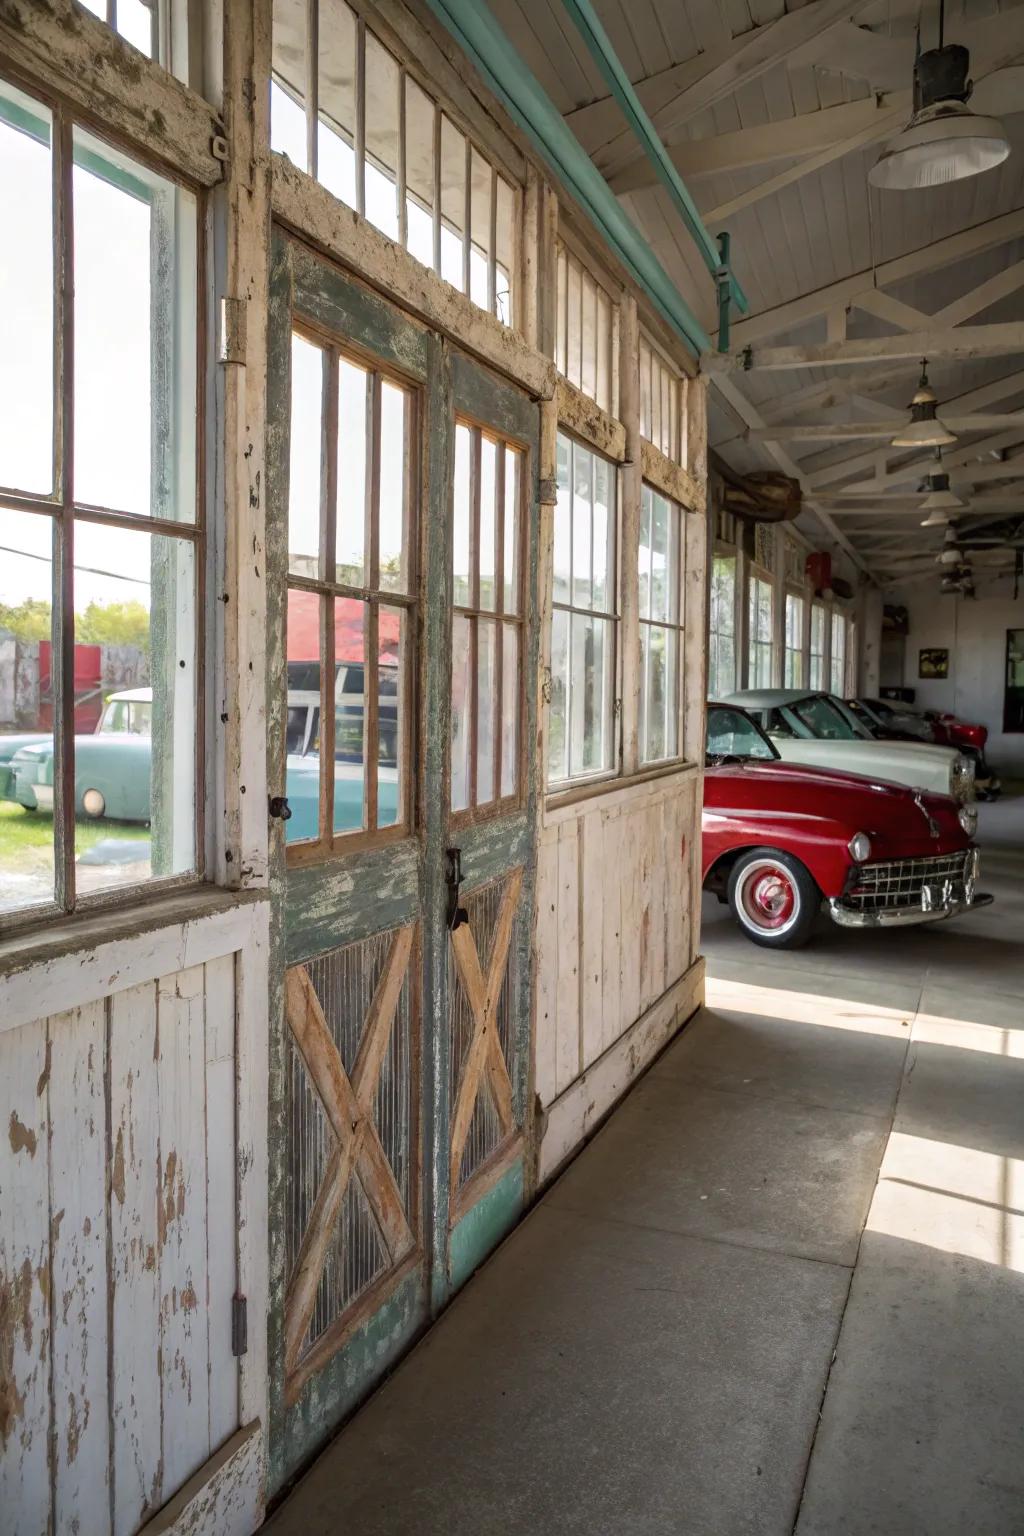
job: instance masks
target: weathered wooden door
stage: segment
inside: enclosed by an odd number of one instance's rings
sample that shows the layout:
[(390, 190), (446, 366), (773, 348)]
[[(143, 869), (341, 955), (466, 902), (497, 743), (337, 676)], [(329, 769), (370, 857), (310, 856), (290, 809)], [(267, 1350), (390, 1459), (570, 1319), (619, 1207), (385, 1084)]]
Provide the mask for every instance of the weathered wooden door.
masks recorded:
[[(270, 326), (269, 572), (276, 601), (270, 643), (279, 688), (272, 702), (271, 787), (288, 805), (276, 858), (278, 1029), (271, 1075), (271, 1487), (280, 1485), (373, 1386), (513, 1219), (522, 1203), (529, 1004), (529, 854), (534, 807), (526, 749), (534, 734), (535, 625), (526, 619), (535, 540), (536, 407), (452, 351), (441, 338), (281, 235), (274, 246)], [(461, 848), (462, 892), (447, 878)]]

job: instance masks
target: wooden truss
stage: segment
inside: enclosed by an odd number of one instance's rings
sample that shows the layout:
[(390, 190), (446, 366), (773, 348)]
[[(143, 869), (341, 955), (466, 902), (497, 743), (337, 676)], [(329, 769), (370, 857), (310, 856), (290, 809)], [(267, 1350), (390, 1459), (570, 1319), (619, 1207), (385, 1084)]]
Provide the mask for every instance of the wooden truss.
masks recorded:
[[(415, 1252), (416, 1241), (405, 1206), (374, 1122), (374, 1104), (378, 1081), (387, 1050), (396, 1009), (409, 966), (414, 930), (411, 925), (396, 931), (362, 1031), (359, 1049), (350, 1078), (346, 1072), (305, 965), (298, 965), (286, 971), (286, 1018), (310, 1080), (322, 1105), (335, 1143), (326, 1165), (285, 1297), (285, 1365), (290, 1378), (297, 1369), (330, 1245), (351, 1175), (355, 1171), (377, 1223), (390, 1260), (390, 1276)], [(347, 1313), (324, 1336), (325, 1353), (333, 1354), (352, 1328)]]

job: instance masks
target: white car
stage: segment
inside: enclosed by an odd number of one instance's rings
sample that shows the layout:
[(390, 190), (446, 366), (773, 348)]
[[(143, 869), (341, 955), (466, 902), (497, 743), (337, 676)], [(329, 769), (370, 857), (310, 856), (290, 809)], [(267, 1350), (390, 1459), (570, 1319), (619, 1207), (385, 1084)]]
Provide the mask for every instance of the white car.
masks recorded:
[(841, 769), (872, 778), (906, 784), (914, 788), (950, 795), (962, 803), (974, 800), (974, 764), (956, 749), (924, 742), (874, 740), (841, 701), (826, 693), (787, 689), (740, 691), (721, 701), (745, 708), (770, 736), (783, 760), (822, 768)]

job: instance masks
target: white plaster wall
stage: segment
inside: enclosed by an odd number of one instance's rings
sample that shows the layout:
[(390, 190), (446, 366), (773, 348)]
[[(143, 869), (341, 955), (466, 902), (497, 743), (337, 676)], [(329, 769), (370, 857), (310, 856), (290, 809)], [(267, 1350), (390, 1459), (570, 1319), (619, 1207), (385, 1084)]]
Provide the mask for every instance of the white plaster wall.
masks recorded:
[[(904, 686), (915, 688), (917, 707), (947, 709), (964, 718), (985, 724), (989, 728), (988, 757), (1000, 773), (1024, 779), (1024, 734), (1006, 735), (1002, 732), (1006, 629), (1024, 627), (1024, 589), (1015, 601), (1007, 591), (1008, 583), (1000, 583), (997, 595), (982, 589), (973, 601), (912, 587), (886, 594), (886, 602), (906, 605), (911, 626), (905, 643)], [(947, 647), (950, 653), (949, 678), (939, 681), (918, 678), (919, 650), (923, 647)]]

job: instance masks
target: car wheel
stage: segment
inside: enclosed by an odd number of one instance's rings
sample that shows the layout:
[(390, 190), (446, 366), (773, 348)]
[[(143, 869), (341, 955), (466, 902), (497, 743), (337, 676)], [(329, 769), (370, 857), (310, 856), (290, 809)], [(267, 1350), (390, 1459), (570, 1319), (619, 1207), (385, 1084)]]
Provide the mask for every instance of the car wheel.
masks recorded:
[(82, 803), (85, 814), (91, 818), (98, 819), (104, 815), (106, 809), (104, 795), (98, 790), (90, 788), (85, 790), (82, 797)]
[(813, 929), (821, 901), (820, 891), (806, 867), (792, 855), (770, 848), (750, 850), (738, 859), (731, 872), (728, 885), (728, 901), (739, 926), (754, 943), (777, 949), (797, 948), (806, 943)]

